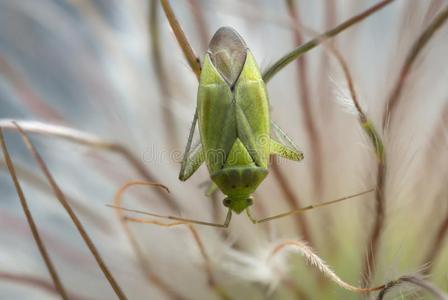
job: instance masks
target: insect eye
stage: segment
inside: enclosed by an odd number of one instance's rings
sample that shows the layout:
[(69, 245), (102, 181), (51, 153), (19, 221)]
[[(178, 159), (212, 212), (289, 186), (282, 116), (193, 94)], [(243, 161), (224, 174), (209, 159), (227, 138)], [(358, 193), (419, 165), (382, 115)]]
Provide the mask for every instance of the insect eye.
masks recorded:
[(253, 203), (253, 199), (252, 198), (248, 198), (247, 200), (246, 198), (246, 201), (248, 205), (252, 205)]
[(225, 198), (223, 201), (223, 205), (226, 207), (229, 207), (231, 203), (231, 200), (229, 198)]

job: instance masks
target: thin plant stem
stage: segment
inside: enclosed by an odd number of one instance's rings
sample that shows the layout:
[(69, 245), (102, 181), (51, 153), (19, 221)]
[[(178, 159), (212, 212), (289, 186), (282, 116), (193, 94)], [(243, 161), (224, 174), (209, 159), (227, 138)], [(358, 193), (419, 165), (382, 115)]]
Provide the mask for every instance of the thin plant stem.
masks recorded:
[(420, 35), (414, 43), (407, 55), (396, 82), (392, 91), (386, 103), (386, 108), (383, 115), (383, 130), (385, 130), (392, 118), (399, 104), (402, 91), (407, 79), (409, 76), (417, 58), (436, 32), (445, 22), (448, 18), (448, 6), (446, 6), (440, 13), (436, 15), (434, 19)]
[[(199, 80), (201, 72), (201, 64), (199, 59), (196, 55), (193, 49), (189, 43), (187, 38), (174, 13), (170, 5), (169, 0), (160, 0), (165, 13), (167, 17), (168, 21), (183, 52), (191, 68), (196, 76), (197, 80)], [(198, 117), (198, 110), (196, 107), (193, 120), (190, 130), (187, 145), (185, 149), (190, 149), (193, 137), (195, 130)], [(183, 156), (183, 160), (184, 162), (189, 154), (186, 150)], [(181, 173), (183, 172), (183, 168), (181, 168)]]
[(444, 4), (444, 0), (431, 0), (430, 4), (428, 5), (428, 9), (424, 19), (423, 24), (428, 24), (431, 19), (433, 19), (434, 16), (437, 12), (443, 5)]
[(173, 104), (169, 86), (169, 77), (166, 71), (161, 46), (159, 20), (159, 9), (158, 0), (151, 0), (149, 7), (148, 30), (150, 36), (151, 60), (161, 97), (164, 104), (161, 111), (163, 112), (167, 131), (167, 136), (170, 137), (170, 141), (173, 147), (175, 147), (179, 141), (179, 135), (176, 129), (175, 123), (171, 109)]
[(193, 49), (189, 43), (187, 38), (174, 13), (168, 0), (160, 0), (165, 13), (169, 23), (182, 50), (191, 68), (195, 74), (198, 80), (201, 72), (201, 65), (199, 60)]
[(10, 176), (14, 184), (18, 197), (32, 234), (39, 251), (49, 272), (55, 287), (58, 293), (62, 299), (69, 299), (62, 283), (52, 261), (44, 243), (41, 238), (37, 227), (33, 218), (32, 214), (30, 210), (25, 196), (21, 187), (15, 171), (13, 163), (11, 159), (4, 138), (3, 131), (0, 127), (0, 141), (3, 154)]
[[(196, 229), (190, 224), (183, 222), (176, 222), (167, 224), (162, 222), (154, 221), (149, 221), (139, 218), (128, 217), (124, 214), (125, 210), (120, 209), (116, 209), (117, 218), (118, 218), (129, 240), (131, 245), (135, 252), (140, 264), (143, 268), (144, 273), (150, 278), (154, 276), (153, 271), (151, 271), (149, 264), (146, 260), (141, 251), (136, 239), (128, 226), (128, 222), (132, 222), (156, 224), (165, 227), (169, 227), (184, 224), (186, 224), (192, 234), (195, 241), (205, 262), (205, 266), (209, 287), (222, 299), (230, 299), (223, 289), (219, 286), (214, 278), (212, 271), (210, 259), (205, 249), (205, 247)], [(169, 192), (168, 188), (161, 184), (143, 181), (135, 180), (126, 182), (117, 192), (114, 198), (114, 207), (122, 207), (122, 197), (124, 192), (129, 188), (136, 185), (149, 186), (156, 187)], [(163, 285), (163, 290), (177, 299), (181, 299), (181, 297), (177, 295), (165, 285)], [(160, 278), (157, 282), (161, 283)]]
[(206, 273), (207, 274), (208, 284), (210, 287), (216, 294), (220, 299), (225, 300), (229, 300), (230, 298), (222, 287), (217, 283), (215, 278), (213, 274), (212, 267), (209, 255), (207, 253), (203, 242), (194, 226), (189, 223), (187, 226), (191, 233), (195, 241), (204, 260)]
[(377, 187), (375, 193), (375, 218), (373, 226), (367, 240), (366, 249), (366, 253), (363, 265), (362, 274), (363, 281), (363, 285), (365, 286), (369, 285), (373, 274), (375, 269), (376, 259), (375, 259), (379, 249), (380, 240), (382, 235), (382, 231), (385, 223), (385, 194), (384, 190), (386, 171), (386, 165), (383, 163), (378, 163), (377, 168), (377, 181), (376, 179)]
[(266, 70), (263, 74), (263, 78), (266, 83), (273, 78), (276, 74), (290, 63), (312, 49), (319, 45), (322, 41), (335, 36), (366, 18), (396, 0), (384, 0), (373, 6), (361, 13), (351, 18), (340, 24), (334, 28), (322, 34), (318, 37), (300, 46), (286, 54)]
[[(319, 65), (317, 79), (321, 84), (317, 85), (315, 92), (319, 100), (320, 112), (322, 116), (320, 117), (329, 120), (332, 115), (333, 107), (332, 102), (328, 103), (328, 99), (331, 99), (330, 84), (328, 80), (329, 66), (329, 59), (326, 53), (322, 53)], [(329, 28), (333, 27), (336, 23), (337, 17), (337, 8), (335, 4), (335, 0), (326, 0), (325, 3), (325, 28)], [(334, 40), (328, 40), (327, 42), (331, 47), (334, 43)]]
[[(433, 266), (433, 262), (437, 259), (443, 249), (445, 239), (448, 234), (448, 209), (446, 215), (438, 226), (437, 232), (432, 241), (428, 251), (424, 259), (424, 264), (429, 263), (428, 267), (423, 271), (428, 274), (429, 274)], [(429, 147), (426, 162), (432, 164), (434, 168), (439, 168), (439, 160), (434, 160), (434, 144), (440, 141), (445, 141), (446, 127), (448, 123), (448, 101), (444, 107), (441, 116), (440, 120), (438, 123), (435, 131), (431, 138), (430, 146)], [(431, 219), (427, 222), (433, 223), (433, 218), (431, 215)]]
[(207, 28), (207, 23), (205, 17), (204, 12), (198, 0), (188, 0), (192, 8), (192, 12), (194, 19), (197, 31), (199, 32), (199, 35), (201, 43), (202, 50), (205, 52), (207, 49), (209, 41), (209, 36), (210, 38), (209, 32)]
[[(254, 194), (254, 198), (258, 200), (254, 202), (254, 210), (260, 215), (266, 215), (269, 213), (268, 212), (264, 204), (264, 203), (268, 203), (263, 199), (261, 194)], [(271, 239), (273, 235), (272, 228), (273, 230), (272, 226), (273, 225), (268, 222), (267, 222), (263, 225), (263, 229), (269, 241)]]
[(330, 46), (329, 48), (331, 53), (335, 56), (343, 71), (351, 96), (354, 106), (357, 111), (360, 124), (370, 139), (372, 144), (372, 147), (377, 159), (377, 173), (375, 197), (375, 220), (368, 239), (366, 249), (367, 252), (365, 258), (363, 267), (362, 276), (365, 286), (369, 285), (373, 273), (375, 268), (375, 257), (378, 251), (382, 232), (385, 222), (385, 192), (384, 194), (386, 171), (387, 171), (385, 154), (383, 142), (374, 125), (368, 118), (361, 107), (355, 88), (354, 82), (347, 64), (343, 57), (336, 48)]
[[(297, 197), (293, 191), (291, 185), (287, 181), (283, 174), (280, 170), (276, 159), (273, 159), (271, 166), (271, 170), (275, 176), (274, 177), (277, 181), (283, 193), (285, 198), (289, 204), (290, 207), (294, 210), (298, 210), (301, 206), (299, 197)], [(301, 237), (311, 245), (314, 243), (305, 215), (298, 216), (293, 216), (297, 226), (303, 236)]]
[(359, 118), (362, 123), (366, 122), (367, 118), (360, 105), (355, 89), (353, 79), (352, 77), (346, 61), (343, 57), (342, 55), (335, 47), (329, 46), (329, 48), (331, 52), (335, 57), (340, 65), (342, 69), (348, 86), (353, 103), (358, 113)]
[[(173, 299), (181, 300), (185, 298), (181, 296), (169, 286), (153, 271), (149, 262), (146, 258), (129, 226), (128, 221), (136, 221), (126, 217), (123, 210), (115, 209), (116, 215), (131, 246), (139, 263), (139, 266), (142, 272), (148, 281), (156, 286)], [(120, 207), (122, 206), (123, 197), (123, 193), (129, 188), (136, 185), (151, 186), (165, 191), (169, 191), (166, 187), (160, 184), (137, 180), (132, 180), (127, 182), (121, 187), (117, 191), (114, 197), (114, 205)]]
[[(106, 140), (91, 134), (72, 128), (58, 125), (54, 125), (36, 121), (32, 121), (8, 119), (0, 119), (0, 127), (17, 130), (16, 129), (12, 122), (17, 122), (24, 131), (39, 134), (60, 138), (67, 140), (74, 143), (91, 147), (95, 149), (107, 151), (118, 154), (120, 156), (144, 179), (150, 181), (155, 181), (155, 176), (149, 172), (139, 158), (134, 155), (127, 147), (117, 142)], [(165, 194), (158, 191), (160, 197), (162, 197), (171, 208), (176, 209), (178, 208), (176, 202)]]
[[(312, 167), (314, 191), (317, 199), (321, 199), (322, 189), (326, 186), (323, 181), (322, 148), (318, 130), (314, 121), (313, 112), (310, 99), (310, 88), (309, 80), (308, 65), (306, 57), (296, 61), (298, 77), (298, 85), (300, 93), (299, 98), (299, 104), (300, 110), (303, 110), (304, 123), (310, 144), (310, 156), (313, 168)], [(295, 28), (301, 28), (301, 23), (295, 0), (286, 0), (287, 9)], [(293, 30), (292, 33), (296, 44), (303, 44), (303, 37), (299, 30)]]
[(376, 300), (383, 300), (386, 294), (395, 287), (400, 286), (406, 283), (414, 285), (426, 291), (432, 295), (439, 300), (448, 300), (448, 295), (431, 284), (416, 276), (412, 276), (406, 275), (408, 276), (403, 276), (396, 280), (391, 281), (387, 283), (377, 296)]
[(25, 144), (29, 150), (51, 186), (56, 197), (64, 208), (80, 234), (104, 275), (117, 296), (121, 300), (125, 300), (127, 298), (104, 262), (100, 254), (85, 229), (68, 202), (64, 194), (50, 173), (44, 161), (36, 149), (23, 129), (15, 121), (14, 124), (17, 128)]
[(332, 270), (327, 265), (309, 246), (302, 242), (293, 240), (287, 240), (282, 242), (275, 246), (268, 257), (268, 261), (272, 259), (276, 255), (288, 248), (288, 247), (298, 251), (306, 260), (309, 264), (317, 268), (321, 272), (329, 279), (335, 283), (339, 286), (349, 291), (360, 293), (367, 293), (375, 291), (382, 290), (385, 286), (384, 284), (375, 287), (367, 288), (357, 287), (347, 283), (344, 281)]
[[(87, 218), (101, 230), (105, 233), (109, 233), (111, 229), (109, 224), (98, 214), (88, 206), (84, 204), (78, 199), (71, 196), (67, 196), (67, 200), (73, 205), (74, 209)], [(48, 186), (45, 181), (40, 178), (37, 174), (35, 174), (30, 170), (19, 164), (15, 161), (14, 166), (17, 174), (24, 181), (36, 188), (46, 193), (51, 192)], [(0, 171), (5, 165), (6, 167), (6, 162), (0, 159)]]
[(349, 69), (346, 61), (341, 54), (336, 48), (329, 44), (328, 48), (335, 57), (342, 69), (350, 92), (351, 98), (355, 107), (357, 111), (360, 124), (370, 139), (372, 144), (373, 149), (379, 163), (385, 164), (385, 156), (384, 145), (381, 137), (375, 127), (372, 121), (368, 119), (359, 102), (357, 94), (355, 88), (354, 82)]
[(448, 211), (447, 214), (438, 227), (437, 232), (425, 257), (424, 263), (429, 263), (428, 267), (424, 270), (426, 274), (430, 273), (433, 266), (433, 262), (435, 261), (443, 249), (443, 243), (445, 240), (448, 233)]
[[(0, 271), (0, 280), (4, 281), (8, 281), (12, 283), (17, 284), (24, 285), (42, 290), (55, 295), (60, 295), (57, 289), (53, 285), (52, 283), (40, 278), (33, 276), (7, 272), (3, 271)], [(70, 292), (70, 300), (86, 300), (91, 299), (75, 295)]]

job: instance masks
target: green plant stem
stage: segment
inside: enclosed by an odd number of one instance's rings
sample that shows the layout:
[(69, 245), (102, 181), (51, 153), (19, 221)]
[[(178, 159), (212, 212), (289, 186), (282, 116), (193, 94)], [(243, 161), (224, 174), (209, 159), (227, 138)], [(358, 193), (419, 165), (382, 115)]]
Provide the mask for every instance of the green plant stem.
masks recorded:
[(327, 39), (335, 36), (341, 32), (349, 28), (353, 25), (363, 20), (367, 17), (371, 15), (382, 8), (396, 0), (384, 0), (368, 9), (362, 13), (355, 16), (344, 22), (332, 29), (322, 34), (316, 38), (310, 41), (288, 53), (281, 58), (263, 73), (263, 80), (267, 83), (276, 74), (290, 63), (304, 54), (310, 50), (314, 48)]

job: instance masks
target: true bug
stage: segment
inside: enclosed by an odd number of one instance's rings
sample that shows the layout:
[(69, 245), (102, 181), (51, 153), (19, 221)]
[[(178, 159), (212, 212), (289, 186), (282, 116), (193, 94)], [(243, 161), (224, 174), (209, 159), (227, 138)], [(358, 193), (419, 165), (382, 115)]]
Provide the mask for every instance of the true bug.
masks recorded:
[[(157, 217), (171, 219), (187, 223), (192, 223), (217, 227), (228, 227), (233, 212), (239, 214), (244, 211), (254, 224), (268, 221), (351, 198), (372, 191), (371, 190), (324, 203), (295, 210), (259, 220), (254, 219), (248, 208), (254, 203), (251, 195), (268, 175), (269, 155), (277, 155), (293, 161), (300, 161), (304, 157), (302, 153), (283, 130), (270, 119), (268, 97), (263, 77), (251, 52), (240, 35), (232, 27), (220, 27), (212, 38), (201, 69), (197, 97), (197, 105), (181, 166), (179, 179), (186, 182), (205, 161), (212, 181), (211, 191), (219, 189), (227, 196), (223, 201), (223, 205), (228, 208), (227, 216), (223, 224), (206, 222), (170, 216), (164, 216), (135, 210), (123, 209)], [(200, 135), (200, 143), (192, 148), (192, 140), (198, 122)], [(152, 223), (159, 225), (165, 225), (158, 222)]]
[[(270, 154), (277, 154), (289, 159), (298, 161), (302, 159), (303, 155), (293, 144), (278, 126), (270, 124), (268, 97), (263, 79), (253, 56), (243, 40), (235, 30), (229, 27), (222, 27), (215, 34), (211, 40), (208, 51), (205, 57), (199, 83), (197, 102), (198, 115), (193, 120), (192, 131), (198, 121), (201, 143), (194, 151), (190, 151), (191, 140), (187, 145), (179, 177), (182, 181), (187, 180), (198, 168), (205, 161), (214, 184), (228, 197), (223, 202), (226, 207), (239, 214), (252, 204), (251, 195), (268, 174), (268, 162)], [(270, 136), (271, 129), (288, 140), (289, 144), (274, 140)]]

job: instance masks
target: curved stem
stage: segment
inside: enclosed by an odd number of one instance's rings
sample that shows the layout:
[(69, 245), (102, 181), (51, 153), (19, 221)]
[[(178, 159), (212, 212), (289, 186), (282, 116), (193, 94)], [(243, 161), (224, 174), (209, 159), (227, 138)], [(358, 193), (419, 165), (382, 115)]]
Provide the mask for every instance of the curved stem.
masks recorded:
[(379, 286), (368, 288), (357, 287), (345, 282), (332, 270), (326, 264), (312, 249), (304, 243), (299, 241), (291, 240), (286, 240), (286, 241), (279, 243), (272, 251), (268, 259), (269, 260), (287, 247), (294, 246), (293, 250), (298, 250), (301, 255), (306, 259), (308, 263), (315, 267), (321, 272), (328, 278), (339, 286), (345, 289), (353, 292), (362, 293), (366, 293), (383, 289), (385, 286), (384, 284)]

